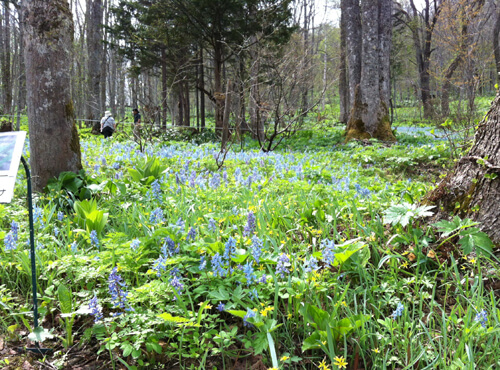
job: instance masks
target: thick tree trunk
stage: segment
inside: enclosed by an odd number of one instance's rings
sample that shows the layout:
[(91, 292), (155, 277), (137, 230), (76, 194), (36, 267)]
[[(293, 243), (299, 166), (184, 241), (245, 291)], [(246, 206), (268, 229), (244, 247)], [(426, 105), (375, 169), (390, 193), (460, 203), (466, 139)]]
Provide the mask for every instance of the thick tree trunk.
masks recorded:
[(362, 36), (362, 57), (361, 80), (355, 91), (354, 102), (346, 131), (346, 140), (375, 138), (386, 141), (396, 141), (390, 126), (388, 103), (388, 97), (384, 91), (384, 84), (388, 84), (386, 73), (390, 64), (390, 47), (391, 39), (390, 26), (381, 27), (380, 20), (387, 21), (387, 17), (391, 15), (391, 0), (381, 0), (377, 1), (362, 0), (362, 17), (363, 21)]
[(345, 8), (347, 0), (341, 0), (341, 10), (340, 33), (340, 54), (339, 77), (339, 86), (340, 108), (340, 112), (339, 121), (343, 123), (347, 123), (349, 118), (350, 100), (349, 98), (350, 96), (348, 84), (347, 72), (346, 47), (347, 49), (346, 40), (346, 10)]
[(70, 91), (70, 55), (72, 46), (73, 28), (72, 14), (69, 9), (67, 0), (22, 0), (22, 19), (26, 28), (24, 33), (28, 113), (30, 135), (30, 163), (32, 171), (34, 190), (41, 191), (46, 185), (48, 180), (64, 171), (77, 171), (82, 168), (80, 146), (78, 134), (74, 121), (74, 111)]
[(500, 94), (497, 94), (485, 122), (480, 124), (475, 136), (475, 143), (471, 149), (457, 164), (453, 172), (449, 175), (428, 195), (426, 202), (437, 205), (440, 213), (438, 216), (446, 216), (452, 213), (457, 213), (462, 217), (469, 217), (481, 223), (481, 227), (492, 239), (496, 243), (500, 243)]
[(345, 0), (345, 2), (346, 41), (348, 53), (349, 86), (350, 100), (351, 104), (353, 104), (356, 87), (361, 81), (362, 41), (361, 13), (359, 0)]

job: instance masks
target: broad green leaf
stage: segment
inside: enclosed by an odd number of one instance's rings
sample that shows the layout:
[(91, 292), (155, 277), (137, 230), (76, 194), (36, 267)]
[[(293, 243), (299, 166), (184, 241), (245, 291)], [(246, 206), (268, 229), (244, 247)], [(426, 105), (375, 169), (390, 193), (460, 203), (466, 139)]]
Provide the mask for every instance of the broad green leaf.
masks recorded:
[(65, 285), (61, 284), (58, 288), (57, 294), (58, 294), (59, 303), (62, 315), (63, 314), (69, 314), (73, 311), (72, 306), (72, 294), (71, 292)]
[(51, 339), (55, 336), (48, 330), (40, 326), (34, 329), (34, 331), (28, 335), (28, 337), (31, 341), (38, 342), (42, 342), (48, 339)]
[(158, 314), (157, 317), (161, 318), (167, 322), (170, 323), (182, 323), (187, 322), (190, 320), (188, 319), (183, 317), (173, 316), (169, 313), (161, 313), (163, 314)]

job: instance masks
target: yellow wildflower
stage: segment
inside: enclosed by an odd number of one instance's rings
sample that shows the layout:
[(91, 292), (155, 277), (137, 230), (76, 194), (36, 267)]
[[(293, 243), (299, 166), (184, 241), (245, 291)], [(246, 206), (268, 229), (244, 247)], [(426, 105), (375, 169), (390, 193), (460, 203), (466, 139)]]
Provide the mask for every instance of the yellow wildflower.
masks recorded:
[(330, 370), (330, 367), (326, 364), (325, 360), (324, 360), (319, 363), (318, 368), (321, 370)]
[(279, 360), (283, 362), (288, 360), (289, 358), (289, 357), (285, 355), (286, 356), (284, 356)]
[(335, 357), (334, 360), (334, 365), (336, 365), (339, 369), (346, 368), (348, 364), (342, 356), (340, 357)]
[(371, 350), (375, 353), (380, 353), (379, 349), (377, 348), (375, 348)]

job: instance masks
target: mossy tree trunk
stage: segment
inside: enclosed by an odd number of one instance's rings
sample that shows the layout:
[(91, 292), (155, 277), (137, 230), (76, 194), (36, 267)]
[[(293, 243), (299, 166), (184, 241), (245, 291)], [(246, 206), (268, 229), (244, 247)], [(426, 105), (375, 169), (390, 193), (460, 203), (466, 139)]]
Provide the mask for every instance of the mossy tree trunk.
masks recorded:
[(454, 213), (462, 217), (468, 217), (481, 223), (481, 227), (496, 243), (500, 243), (500, 94), (498, 93), (486, 118), (479, 126), (475, 135), (475, 140), (471, 149), (457, 164), (453, 172), (449, 175), (428, 195), (426, 202), (437, 205), (439, 210), (438, 218)]
[(78, 134), (74, 120), (74, 111), (70, 93), (70, 72), (71, 60), (70, 56), (73, 38), (73, 24), (72, 15), (67, 0), (22, 0), (22, 20), (25, 27), (24, 33), (26, 74), (26, 79), (30, 148), (30, 162), (33, 178), (33, 187), (35, 191), (42, 191), (49, 179), (56, 176), (65, 171), (77, 171), (82, 168), (80, 146)]
[(363, 0), (361, 4), (362, 24), (361, 80), (355, 91), (351, 112), (346, 131), (346, 140), (375, 138), (386, 141), (396, 141), (390, 126), (389, 111), (390, 84), (389, 77), (390, 54), (392, 35), (392, 0)]

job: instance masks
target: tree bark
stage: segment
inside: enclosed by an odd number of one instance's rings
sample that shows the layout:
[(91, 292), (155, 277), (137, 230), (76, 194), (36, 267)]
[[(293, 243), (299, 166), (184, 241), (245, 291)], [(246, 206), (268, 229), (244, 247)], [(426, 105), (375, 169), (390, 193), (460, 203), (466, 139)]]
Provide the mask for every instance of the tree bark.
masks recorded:
[(380, 21), (387, 21), (391, 14), (392, 0), (362, 0), (362, 31), (361, 80), (355, 91), (354, 101), (346, 131), (346, 141), (353, 139), (364, 139), (375, 138), (386, 141), (396, 141), (390, 126), (388, 103), (389, 96), (384, 93), (385, 84), (389, 84), (386, 74), (390, 64), (391, 25), (381, 26)]
[(348, 53), (348, 67), (349, 87), (350, 99), (351, 105), (354, 101), (354, 97), (356, 86), (361, 82), (361, 61), (362, 55), (361, 12), (359, 0), (345, 0), (345, 13), (346, 35), (346, 42)]
[(347, 123), (349, 118), (350, 99), (349, 98), (350, 96), (348, 84), (347, 72), (346, 47), (347, 49), (346, 40), (346, 11), (345, 7), (348, 0), (341, 0), (341, 9), (340, 32), (340, 54), (339, 77), (339, 86), (340, 108), (340, 112), (339, 121), (343, 123)]
[[(1, 59), (2, 63), (2, 68), (3, 106), (3, 113), (7, 115), (11, 115), (12, 111), (12, 101), (13, 97), (11, 67), (11, 45), (10, 40), (11, 36), (10, 17), (10, 13), (9, 4), (4, 3), (3, 7), (4, 9), (3, 14), (4, 16), (2, 28), (2, 50), (3, 54)], [(12, 121), (10, 116), (9, 121)]]
[(30, 136), (30, 163), (33, 177), (33, 187), (35, 191), (42, 191), (50, 178), (57, 176), (64, 171), (77, 171), (82, 168), (80, 146), (78, 134), (74, 121), (74, 111), (70, 91), (70, 57), (72, 45), (73, 31), (72, 13), (69, 9), (67, 0), (22, 0), (22, 17), (25, 28), (24, 34), (28, 112)]
[(500, 26), (500, 7), (499, 5), (496, 12), (496, 16), (493, 31), (493, 46), (497, 76), (496, 80), (500, 82), (500, 46), (499, 42)]
[(102, 27), (103, 11), (102, 0), (87, 0), (90, 1), (88, 8), (89, 13), (88, 18), (87, 34), (88, 56), (88, 63), (87, 67), (88, 79), (88, 92), (87, 111), (86, 118), (93, 121), (93, 134), (99, 134), (100, 128), (99, 119), (103, 113), (101, 109), (101, 80), (102, 68), (101, 68), (103, 52), (102, 37)]
[(500, 243), (500, 93), (498, 93), (485, 120), (479, 126), (475, 135), (474, 143), (471, 149), (457, 164), (452, 173), (445, 178), (428, 196), (424, 202), (436, 205), (439, 212), (437, 217), (446, 217), (451, 213), (455, 213), (462, 217), (468, 217), (481, 223), (480, 228), (490, 236), (495, 243)]

